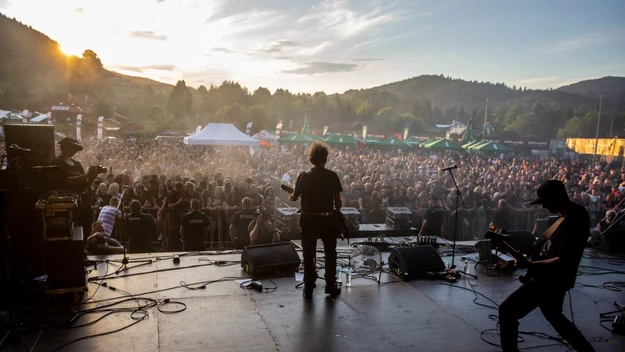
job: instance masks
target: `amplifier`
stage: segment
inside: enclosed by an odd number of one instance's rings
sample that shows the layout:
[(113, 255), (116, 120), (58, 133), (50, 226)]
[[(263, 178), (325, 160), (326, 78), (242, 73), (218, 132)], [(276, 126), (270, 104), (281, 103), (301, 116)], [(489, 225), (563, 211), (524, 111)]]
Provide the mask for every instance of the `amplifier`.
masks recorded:
[(388, 216), (387, 216), (385, 221), (386, 225), (394, 229), (405, 230), (410, 230), (411, 228), (411, 222), (410, 220), (406, 218), (394, 219)]
[(87, 274), (84, 263), (84, 247), (82, 227), (75, 227), (73, 230), (73, 236), (68, 240), (45, 241), (44, 245), (44, 249), (46, 280), (46, 294), (61, 294), (87, 291)]
[(348, 207), (346, 208), (341, 208), (341, 213), (345, 216), (346, 220), (346, 226), (351, 230), (359, 230), (360, 226), (361, 218), (361, 214), (358, 209), (352, 207)]
[(300, 214), (298, 208), (277, 208), (275, 214), (275, 218), (284, 221), (292, 221), (295, 217), (299, 223)]
[(43, 222), (44, 226), (43, 233), (45, 241), (71, 240), (73, 233), (75, 217), (74, 211), (77, 207), (76, 201), (70, 202), (55, 202), (51, 203), (46, 200), (41, 200), (36, 203), (36, 208), (42, 212)]
[(386, 216), (394, 220), (405, 219), (410, 219), (413, 213), (410, 209), (403, 207), (388, 207), (386, 212)]

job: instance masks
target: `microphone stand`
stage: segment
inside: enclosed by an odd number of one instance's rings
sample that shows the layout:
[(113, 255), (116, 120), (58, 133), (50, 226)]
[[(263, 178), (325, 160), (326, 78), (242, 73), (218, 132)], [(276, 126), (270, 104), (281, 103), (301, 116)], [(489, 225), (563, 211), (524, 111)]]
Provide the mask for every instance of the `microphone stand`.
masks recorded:
[[(124, 236), (125, 224), (124, 208), (123, 204), (124, 198), (127, 188), (124, 188), (122, 193), (116, 210), (120, 210), (121, 205), (121, 222), (120, 226), (122, 234), (126, 240), (126, 244), (128, 243), (127, 236)], [(130, 269), (126, 266), (129, 264), (130, 260), (127, 256), (126, 246), (127, 245), (122, 244), (123, 250), (123, 258), (121, 262), (122, 265), (116, 270), (115, 274), (117, 275), (121, 272)], [(153, 260), (136, 260), (132, 262), (139, 263), (143, 263), (135, 266), (135, 267), (145, 265), (151, 264)]]
[(465, 207), (465, 203), (462, 197), (461, 192), (458, 186), (452, 171), (453, 168), (447, 168), (446, 171), (448, 171), (452, 179), (456, 192), (455, 216), (454, 221), (454, 229), (452, 249), (452, 260), (451, 264), (447, 270), (448, 274), (450, 274), (446, 276), (447, 281), (454, 282), (456, 281), (454, 280), (462, 274), (472, 277), (472, 278), (477, 279), (477, 276), (463, 271), (456, 270), (455, 261), (455, 255), (457, 235), (458, 225), (458, 220), (459, 206), (460, 200)]

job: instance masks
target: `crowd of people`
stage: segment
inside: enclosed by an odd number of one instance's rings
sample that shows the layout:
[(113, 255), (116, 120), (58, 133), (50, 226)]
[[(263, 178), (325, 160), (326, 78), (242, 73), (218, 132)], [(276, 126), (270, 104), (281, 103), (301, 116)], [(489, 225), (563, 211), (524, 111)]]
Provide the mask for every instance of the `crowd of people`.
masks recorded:
[[(529, 201), (535, 197), (536, 188), (545, 180), (558, 179), (564, 182), (571, 199), (588, 209), (594, 223), (598, 223), (608, 210), (617, 207), (625, 192), (625, 174), (615, 164), (603, 163), (597, 165), (577, 160), (429, 151), (417, 149), (412, 150), (342, 147), (333, 147), (326, 167), (339, 175), (343, 188), (343, 206), (358, 208), (363, 223), (384, 223), (387, 207), (406, 207), (414, 211), (413, 226), (420, 228), (428, 209), (440, 209), (451, 220), (457, 205), (456, 190), (450, 173), (440, 169), (455, 164), (459, 167), (452, 171), (462, 196), (458, 200), (460, 239), (475, 239), (491, 224), (504, 229), (531, 230), (536, 218), (549, 215), (538, 207), (529, 205)], [(197, 199), (201, 208), (211, 219), (207, 241), (213, 243), (235, 239), (229, 228), (234, 213), (242, 208), (244, 198), (251, 209), (263, 209), (274, 216), (277, 207), (297, 206), (277, 190), (280, 183), (293, 186), (298, 175), (310, 168), (304, 145), (280, 145), (263, 148), (260, 153), (242, 147), (186, 146), (180, 140), (118, 139), (101, 142), (83, 141), (84, 149), (75, 157), (87, 165), (101, 165), (108, 168), (108, 173), (102, 175), (93, 183), (91, 205), (98, 210), (118, 200), (126, 207), (135, 199), (145, 211), (151, 211), (156, 219), (155, 238), (162, 240), (172, 232), (178, 236), (179, 221), (171, 214), (188, 212), (192, 199)], [(452, 226), (422, 229), (422, 234), (449, 236)]]

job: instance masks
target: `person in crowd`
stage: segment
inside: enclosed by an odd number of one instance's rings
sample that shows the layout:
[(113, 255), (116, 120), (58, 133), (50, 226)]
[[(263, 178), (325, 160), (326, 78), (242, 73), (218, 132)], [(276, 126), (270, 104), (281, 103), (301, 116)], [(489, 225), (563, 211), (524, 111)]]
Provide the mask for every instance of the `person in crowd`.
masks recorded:
[(418, 236), (437, 236), (445, 238), (445, 213), (442, 208), (440, 204), (440, 200), (435, 196), (431, 196), (429, 199), (429, 207), (424, 216), (420, 231)]
[(277, 207), (276, 204), (276, 198), (273, 187), (267, 187), (264, 192), (262, 204), (262, 207), (266, 209), (269, 213), (274, 214)]
[(151, 214), (142, 212), (142, 206), (140, 200), (133, 200), (130, 204), (130, 212), (126, 215), (125, 229), (128, 240), (128, 249), (129, 253), (147, 253), (155, 251), (154, 250), (151, 233), (156, 221)]
[(157, 191), (154, 195), (152, 199), (152, 203), (153, 207), (157, 209), (157, 215), (156, 220), (157, 232), (159, 236), (159, 241), (163, 239), (164, 223), (165, 216), (164, 212), (166, 208), (167, 194), (167, 190), (164, 183), (160, 182), (157, 187)]
[(369, 223), (370, 219), (369, 215), (371, 198), (373, 187), (369, 181), (364, 184), (364, 191), (360, 193), (358, 201), (358, 207), (361, 214), (362, 223), (365, 224)]
[(250, 245), (249, 227), (251, 222), (256, 218), (257, 214), (251, 209), (252, 205), (252, 201), (248, 196), (242, 199), (242, 209), (234, 213), (229, 229), (229, 233), (235, 249), (242, 249), (245, 247)]
[(490, 228), (500, 229), (507, 230), (514, 230), (515, 217), (515, 213), (508, 205), (506, 199), (500, 199), (498, 202), (498, 207), (494, 214), (493, 218), (490, 225)]
[(207, 238), (208, 232), (210, 228), (211, 220), (208, 216), (200, 211), (201, 203), (199, 199), (192, 199), (190, 203), (190, 212), (183, 215), (180, 231), (181, 237), (184, 242), (184, 251), (203, 251), (205, 248), (205, 241)]
[(249, 223), (248, 228), (249, 237), (251, 245), (257, 245), (274, 243), (280, 241), (279, 235), (275, 227), (275, 220), (269, 209), (262, 209), (261, 213), (257, 215), (255, 219)]
[(97, 207), (95, 208), (103, 207), (109, 204), (111, 197), (108, 192), (108, 188), (106, 184), (104, 183), (100, 183), (97, 187), (96, 191), (92, 198), (92, 206)]
[(91, 227), (91, 234), (85, 242), (85, 249), (88, 255), (98, 255), (121, 254), (125, 251), (123, 247), (117, 240), (113, 239), (106, 235), (103, 222), (94, 222)]
[(119, 208), (119, 199), (115, 197), (112, 197), (109, 204), (101, 209), (97, 221), (104, 224), (104, 233), (109, 237), (111, 237), (113, 233), (117, 219), (121, 218), (122, 214), (121, 210)]
[(603, 233), (604, 232), (605, 232), (615, 219), (616, 219), (617, 215), (616, 211), (612, 210), (608, 210), (604, 219), (603, 219), (597, 224), (596, 229)]

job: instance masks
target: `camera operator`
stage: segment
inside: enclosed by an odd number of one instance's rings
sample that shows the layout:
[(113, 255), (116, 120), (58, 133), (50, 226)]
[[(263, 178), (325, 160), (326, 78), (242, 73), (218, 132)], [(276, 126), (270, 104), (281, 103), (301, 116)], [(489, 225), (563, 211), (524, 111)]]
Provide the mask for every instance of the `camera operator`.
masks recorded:
[(275, 228), (274, 219), (270, 212), (266, 209), (263, 208), (260, 214), (256, 218), (255, 220), (251, 221), (248, 227), (249, 232), (249, 236), (251, 245), (271, 244), (273, 242), (278, 242), (280, 239), (278, 234)]

